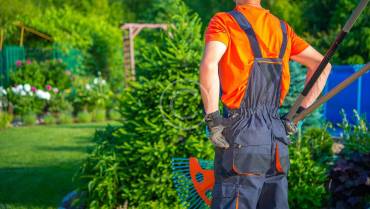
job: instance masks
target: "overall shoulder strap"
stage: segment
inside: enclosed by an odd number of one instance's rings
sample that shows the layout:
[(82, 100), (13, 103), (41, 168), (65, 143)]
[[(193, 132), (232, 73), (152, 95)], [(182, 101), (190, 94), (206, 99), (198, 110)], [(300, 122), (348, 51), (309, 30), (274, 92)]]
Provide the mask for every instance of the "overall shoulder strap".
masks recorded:
[(287, 35), (287, 31), (286, 24), (285, 25), (284, 21), (280, 20), (281, 27), (283, 35), (283, 39), (282, 46), (281, 46), (279, 58), (281, 58), (281, 60), (284, 56), (286, 51), (288, 39)]
[(257, 40), (256, 35), (253, 29), (248, 21), (244, 15), (240, 12), (236, 10), (232, 10), (234, 11), (229, 12), (234, 18), (242, 29), (243, 29), (247, 36), (249, 40), (255, 58), (262, 58), (260, 47)]

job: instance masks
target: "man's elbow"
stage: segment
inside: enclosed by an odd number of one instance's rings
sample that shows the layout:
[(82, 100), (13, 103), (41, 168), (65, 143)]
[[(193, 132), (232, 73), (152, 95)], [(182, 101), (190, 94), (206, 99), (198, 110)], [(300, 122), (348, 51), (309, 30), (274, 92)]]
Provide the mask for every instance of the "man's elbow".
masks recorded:
[[(211, 62), (204, 60), (203, 60), (200, 65), (200, 70), (202, 74), (203, 71), (203, 73), (211, 71), (215, 68), (215, 64)], [(217, 64), (216, 67), (217, 69)]]

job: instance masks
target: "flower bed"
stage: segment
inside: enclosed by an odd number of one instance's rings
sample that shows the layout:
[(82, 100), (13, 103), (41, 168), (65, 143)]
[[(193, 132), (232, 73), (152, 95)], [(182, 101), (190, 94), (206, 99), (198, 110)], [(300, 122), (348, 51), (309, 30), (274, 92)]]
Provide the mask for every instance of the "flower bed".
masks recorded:
[[(38, 63), (29, 60), (23, 61), (18, 60), (16, 63), (16, 69), (11, 73), (10, 78), (11, 86), (7, 87), (0, 86), (0, 128), (23, 125), (44, 124), (83, 122), (97, 121), (100, 122), (105, 120), (107, 116), (113, 115), (115, 119), (119, 118), (112, 108), (114, 99), (114, 95), (107, 81), (100, 76), (94, 77), (87, 76), (73, 75), (60, 60), (47, 61)], [(106, 109), (111, 109), (108, 115)]]

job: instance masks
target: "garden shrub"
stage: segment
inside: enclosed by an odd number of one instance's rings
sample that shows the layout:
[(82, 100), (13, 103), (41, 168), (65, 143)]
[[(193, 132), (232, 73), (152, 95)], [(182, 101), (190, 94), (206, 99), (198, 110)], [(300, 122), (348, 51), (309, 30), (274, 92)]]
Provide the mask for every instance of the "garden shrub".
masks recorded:
[(4, 112), (0, 111), (0, 129), (3, 129), (11, 126), (11, 123), (13, 118), (12, 114), (11, 114)]
[(334, 154), (332, 150), (332, 147), (334, 142), (327, 130), (330, 126), (331, 125), (327, 125), (322, 128), (308, 128), (304, 133), (302, 140), (299, 141), (300, 145), (298, 146), (306, 147), (310, 150), (312, 157), (311, 157), (316, 163), (320, 163), (324, 164), (328, 166), (334, 161)]
[(67, 100), (71, 102), (73, 106), (74, 112), (85, 111), (87, 110), (92, 112), (96, 109), (104, 109), (113, 97), (114, 95), (106, 81), (101, 77), (94, 77), (96, 78), (77, 76), (73, 83), (73, 87), (71, 91), (67, 96)]
[(71, 103), (67, 100), (66, 95), (67, 95), (66, 91), (59, 90), (59, 92), (55, 93), (53, 93), (52, 98), (48, 103), (47, 108), (48, 112), (55, 114), (63, 112), (71, 112), (73, 111), (73, 107)]
[(353, 152), (350, 154), (340, 154), (339, 158), (336, 162), (330, 173), (330, 182), (329, 187), (332, 197), (330, 203), (332, 209), (350, 209), (354, 208), (359, 209), (368, 209), (370, 205), (370, 153), (363, 154), (358, 152)]
[(80, 123), (88, 123), (92, 121), (92, 114), (86, 111), (81, 111), (83, 112), (79, 112), (77, 115), (77, 121)]
[(19, 115), (21, 116), (30, 112), (33, 112), (39, 114), (43, 113), (45, 109), (46, 104), (51, 98), (51, 93), (47, 90), (38, 89), (28, 84), (21, 84), (7, 89), (7, 99), (14, 112), (15, 115)]
[(50, 114), (46, 114), (48, 115), (45, 115), (43, 119), (44, 123), (44, 124), (49, 125), (55, 124), (56, 122), (56, 120), (54, 116)]
[(10, 74), (10, 84), (13, 86), (26, 83), (37, 88), (44, 88), (46, 79), (44, 73), (47, 70), (41, 69), (45, 66), (41, 66), (39, 63), (35, 62), (31, 62), (30, 60), (25, 61), (18, 60), (16, 63), (16, 68), (11, 71)]
[(68, 112), (61, 112), (58, 116), (58, 122), (61, 124), (69, 124), (73, 123), (73, 118), (72, 113)]
[(108, 117), (110, 120), (114, 120), (117, 121), (121, 119), (121, 115), (120, 114), (117, 110), (111, 109), (108, 111)]
[(49, 60), (42, 62), (38, 62), (29, 60), (25, 61), (18, 60), (16, 63), (16, 68), (11, 71), (10, 76), (10, 82), (12, 86), (26, 83), (39, 89), (43, 89), (48, 85), (55, 87), (53, 88), (64, 89), (70, 87), (71, 83), (71, 78), (69, 74), (70, 72), (66, 70), (66, 65), (60, 60)]
[[(317, 162), (312, 157), (319, 157), (314, 153), (320, 153), (320, 149), (323, 148), (325, 153), (326, 146), (314, 145), (318, 150), (312, 150), (312, 145), (309, 143), (303, 143), (296, 139), (289, 147), (291, 168), (288, 175), (289, 193), (289, 204), (291, 208), (298, 209), (321, 209), (326, 203), (328, 199), (328, 194), (325, 188), (325, 185), (328, 180), (327, 174), (328, 172), (328, 166)], [(322, 139), (322, 137), (318, 137), (318, 139), (314, 139), (313, 136), (315, 137), (325, 130), (316, 130), (312, 129), (302, 138), (317, 141)], [(312, 133), (317, 132), (316, 135)]]
[(343, 142), (345, 146), (345, 150), (344, 151), (349, 153), (354, 152), (366, 153), (370, 153), (370, 133), (368, 129), (366, 120), (360, 116), (356, 110), (354, 110), (354, 115), (357, 123), (355, 124), (350, 124), (345, 113), (343, 109), (341, 112), (343, 120), (342, 120), (341, 124), (338, 124), (341, 129), (342, 127), (343, 131)]
[(31, 113), (28, 113), (22, 116), (23, 123), (28, 126), (33, 125), (35, 125), (37, 121), (37, 117), (35, 113), (29, 112)]
[(98, 109), (94, 111), (93, 114), (93, 121), (98, 122), (102, 122), (106, 120), (106, 113), (105, 109)]
[(341, 124), (337, 124), (343, 129), (343, 136), (342, 143), (344, 144), (344, 148), (339, 155), (337, 160), (332, 168), (330, 172), (330, 178), (329, 189), (331, 193), (330, 209), (350, 209), (354, 208), (363, 209), (368, 209), (370, 206), (370, 135), (367, 124), (365, 119), (363, 118), (354, 110), (355, 118), (357, 122), (356, 124), (350, 124), (344, 111), (341, 112), (343, 119)]
[(169, 4), (177, 5), (178, 13), (171, 18), (175, 27), (170, 29), (171, 36), (165, 33), (156, 42), (162, 44), (158, 45), (147, 45), (141, 52), (142, 60), (138, 67), (145, 77), (140, 77), (137, 82), (130, 83), (130, 87), (122, 95), (120, 102), (120, 114), (126, 119), (118, 130), (112, 131), (108, 130), (98, 137), (98, 144), (94, 152), (84, 164), (80, 172), (81, 190), (88, 191), (87, 204), (91, 208), (114, 208), (128, 200), (129, 207), (150, 208), (173, 208), (178, 207), (177, 193), (173, 187), (171, 163), (172, 157), (187, 157), (194, 156), (205, 159), (213, 159), (212, 145), (205, 136), (198, 82), (198, 68), (201, 56), (200, 48), (202, 47), (201, 32), (201, 26), (199, 18), (191, 13), (180, 0), (169, 0), (167, 1), (158, 1), (164, 8)]

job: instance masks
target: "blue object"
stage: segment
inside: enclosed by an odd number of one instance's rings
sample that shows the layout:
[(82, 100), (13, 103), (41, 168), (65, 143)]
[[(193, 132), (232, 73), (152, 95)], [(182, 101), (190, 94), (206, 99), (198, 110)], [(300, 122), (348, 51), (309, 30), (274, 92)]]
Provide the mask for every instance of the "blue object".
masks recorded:
[[(360, 115), (365, 115), (368, 121), (370, 121), (370, 73), (366, 73), (363, 77), (361, 77), (330, 100), (324, 105), (324, 115), (326, 119), (335, 125), (342, 122), (342, 117), (340, 111), (343, 109), (347, 115), (348, 120), (351, 124), (355, 124), (357, 122), (354, 117), (353, 110), (357, 110)], [(365, 65), (344, 65), (342, 66), (334, 66), (330, 75), (328, 79), (327, 85), (324, 91), (325, 94)]]

